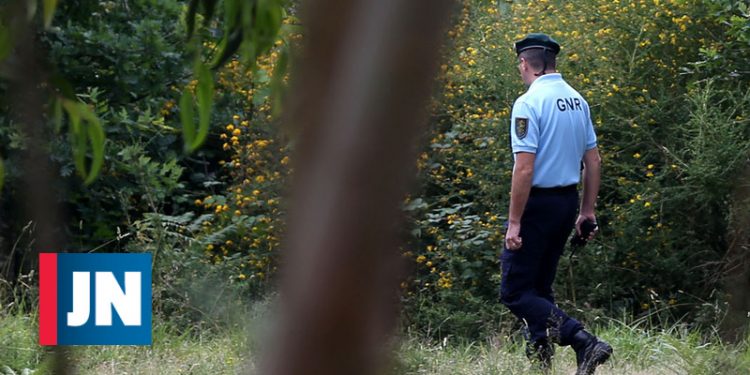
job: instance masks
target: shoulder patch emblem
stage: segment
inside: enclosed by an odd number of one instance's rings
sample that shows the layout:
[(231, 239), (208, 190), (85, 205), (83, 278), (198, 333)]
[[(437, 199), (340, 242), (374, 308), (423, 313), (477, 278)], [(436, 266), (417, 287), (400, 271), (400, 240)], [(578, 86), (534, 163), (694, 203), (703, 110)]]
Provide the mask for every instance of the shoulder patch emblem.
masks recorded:
[(515, 131), (516, 135), (519, 139), (523, 139), (527, 135), (528, 127), (528, 118), (518, 117), (516, 118), (515, 119)]

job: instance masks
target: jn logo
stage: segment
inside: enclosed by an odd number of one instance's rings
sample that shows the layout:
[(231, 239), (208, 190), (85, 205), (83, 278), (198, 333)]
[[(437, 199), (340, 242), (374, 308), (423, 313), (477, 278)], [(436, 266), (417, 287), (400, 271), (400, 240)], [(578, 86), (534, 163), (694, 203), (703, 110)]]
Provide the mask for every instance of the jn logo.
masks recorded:
[(40, 345), (151, 345), (151, 254), (104, 254), (42, 253), (40, 257)]

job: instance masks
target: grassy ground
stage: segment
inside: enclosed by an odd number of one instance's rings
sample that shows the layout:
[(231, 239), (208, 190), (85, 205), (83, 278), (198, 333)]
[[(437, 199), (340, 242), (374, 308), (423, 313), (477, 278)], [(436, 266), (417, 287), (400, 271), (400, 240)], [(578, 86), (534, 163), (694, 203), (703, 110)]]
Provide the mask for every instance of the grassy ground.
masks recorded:
[[(676, 328), (665, 331), (647, 331), (613, 323), (608, 327), (595, 332), (614, 347), (614, 354), (610, 361), (597, 370), (597, 374), (627, 375), (687, 374), (692, 375), (725, 374), (729, 375), (750, 374), (750, 350), (746, 344), (735, 346), (724, 345), (717, 339), (705, 341), (697, 334)], [(523, 344), (510, 342), (499, 337), (484, 343), (428, 343), (419, 339), (410, 339), (403, 342), (399, 355), (404, 367), (398, 371), (402, 374), (433, 374), (437, 375), (460, 374), (472, 375), (515, 374), (532, 374), (537, 373), (526, 359)], [(572, 349), (557, 347), (552, 374), (575, 374), (575, 355)]]
[[(239, 329), (222, 332), (180, 332), (158, 322), (154, 329), (154, 344), (150, 347), (70, 347), (69, 354), (77, 363), (77, 374), (224, 374), (249, 373), (252, 369), (248, 359), (253, 347), (245, 338), (245, 332)], [(597, 374), (630, 374), (637, 375), (674, 374), (750, 374), (750, 350), (747, 344), (736, 346), (723, 345), (718, 339), (704, 341), (698, 334), (675, 328), (667, 331), (643, 330), (612, 322), (608, 327), (596, 331), (615, 348), (615, 355)], [(481, 375), (504, 374), (534, 374), (533, 369), (526, 359), (521, 344), (500, 335), (486, 342), (461, 343), (446, 339), (440, 342), (413, 337), (403, 338), (396, 351), (396, 373), (406, 375), (429, 374), (442, 375), (472, 374)], [(47, 373), (44, 350), (36, 344), (36, 321), (35, 316), (0, 313), (0, 375), (31, 373), (38, 374)], [(553, 374), (571, 374), (575, 372), (573, 351), (568, 348), (558, 349)]]
[[(108, 346), (74, 347), (67, 348), (67, 354), (76, 364), (76, 373), (85, 374), (225, 374), (247, 373), (246, 353), (250, 352), (248, 343), (242, 330), (230, 330), (220, 333), (180, 332), (165, 325), (157, 323), (153, 330), (153, 346)], [(33, 372), (35, 375), (47, 373), (47, 357), (44, 348), (37, 345), (37, 327), (34, 316), (4, 316), (0, 315), (0, 375), (23, 374), (25, 370), (42, 370)]]

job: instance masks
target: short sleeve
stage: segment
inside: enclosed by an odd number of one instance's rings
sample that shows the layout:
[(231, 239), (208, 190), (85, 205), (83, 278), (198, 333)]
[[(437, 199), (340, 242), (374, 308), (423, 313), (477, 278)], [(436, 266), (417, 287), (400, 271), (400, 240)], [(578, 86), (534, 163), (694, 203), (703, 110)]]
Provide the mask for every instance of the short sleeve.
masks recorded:
[(590, 109), (588, 105), (586, 105), (587, 113), (587, 118), (588, 122), (586, 128), (586, 150), (590, 150), (597, 147), (597, 138), (591, 117)]
[(539, 141), (539, 126), (538, 119), (532, 107), (522, 101), (516, 101), (512, 109), (510, 129), (511, 139), (511, 145), (513, 153), (523, 152), (536, 153)]

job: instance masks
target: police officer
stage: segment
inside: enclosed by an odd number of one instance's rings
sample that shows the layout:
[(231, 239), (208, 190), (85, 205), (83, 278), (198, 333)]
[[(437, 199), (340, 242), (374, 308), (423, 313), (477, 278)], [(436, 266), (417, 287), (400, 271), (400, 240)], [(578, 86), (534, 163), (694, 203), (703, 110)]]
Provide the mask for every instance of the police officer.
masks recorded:
[[(578, 365), (577, 374), (592, 374), (597, 366), (607, 360), (612, 352), (612, 347), (586, 331), (580, 322), (569, 316), (555, 305), (552, 289), (558, 263), (568, 237), (574, 228), (579, 236), (584, 220), (596, 224), (594, 209), (600, 182), (600, 158), (588, 104), (579, 93), (567, 84), (556, 70), (556, 57), (560, 49), (559, 44), (547, 35), (534, 33), (515, 43), (519, 72), (528, 89), (513, 105), (511, 120), (511, 135), (514, 163), (507, 231), (502, 256), (501, 302), (526, 324), (528, 334), (527, 353), (532, 360), (538, 360), (543, 369), (548, 369), (554, 352), (553, 343), (572, 346), (576, 353)], [(577, 186), (581, 179), (583, 192), (580, 207)], [(593, 239), (595, 229), (587, 239)]]

